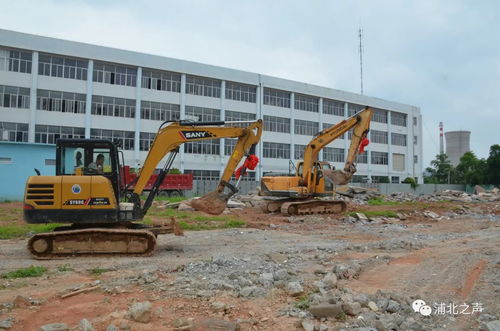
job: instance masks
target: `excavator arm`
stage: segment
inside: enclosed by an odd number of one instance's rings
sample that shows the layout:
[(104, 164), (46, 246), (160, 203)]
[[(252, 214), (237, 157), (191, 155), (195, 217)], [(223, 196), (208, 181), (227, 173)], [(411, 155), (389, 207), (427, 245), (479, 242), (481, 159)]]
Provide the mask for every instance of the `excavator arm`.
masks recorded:
[[(142, 168), (139, 173), (131, 199), (135, 206), (134, 209), (139, 212), (143, 216), (148, 210), (157, 191), (153, 187), (148, 198), (141, 208), (140, 196), (153, 172), (164, 156), (171, 152), (176, 153), (180, 145), (187, 142), (226, 138), (238, 138), (238, 140), (217, 187), (216, 192), (221, 200), (225, 203), (230, 196), (235, 193), (236, 189), (229, 183), (232, 175), (242, 158), (250, 153), (254, 153), (255, 145), (259, 142), (262, 132), (263, 125), (262, 120), (258, 120), (245, 127), (240, 127), (222, 126), (236, 122), (188, 122), (186, 121), (174, 122), (160, 129), (153, 142)], [(167, 161), (168, 165), (157, 178), (157, 183), (153, 186), (159, 186), (168, 172), (168, 168), (173, 161), (173, 157), (171, 161)], [(229, 187), (233, 193), (224, 194), (224, 187)]]
[(314, 164), (318, 159), (318, 155), (321, 150), (333, 141), (338, 138), (351, 129), (353, 129), (353, 134), (345, 165), (343, 171), (337, 170), (328, 173), (324, 170), (324, 175), (333, 180), (335, 184), (340, 185), (346, 184), (351, 178), (356, 171), (354, 163), (358, 154), (360, 144), (367, 135), (369, 131), (370, 123), (373, 111), (370, 107), (366, 107), (365, 109), (351, 117), (335, 125), (320, 132), (306, 147), (304, 153), (304, 159), (302, 177), (303, 182), (307, 183), (308, 189), (312, 193), (314, 184), (310, 179), (312, 174)]

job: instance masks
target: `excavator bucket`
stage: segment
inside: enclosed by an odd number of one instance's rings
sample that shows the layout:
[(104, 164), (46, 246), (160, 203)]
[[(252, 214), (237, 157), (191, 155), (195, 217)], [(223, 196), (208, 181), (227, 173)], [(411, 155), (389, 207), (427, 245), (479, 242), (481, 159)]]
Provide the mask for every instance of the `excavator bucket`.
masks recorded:
[(191, 207), (199, 211), (214, 215), (218, 215), (222, 213), (225, 209), (227, 204), (228, 198), (226, 195), (217, 191), (213, 191), (203, 196), (198, 199), (192, 200), (190, 203)]
[(325, 177), (336, 185), (343, 185), (348, 184), (352, 177), (352, 174), (347, 173), (341, 170), (325, 170), (324, 169), (323, 174)]

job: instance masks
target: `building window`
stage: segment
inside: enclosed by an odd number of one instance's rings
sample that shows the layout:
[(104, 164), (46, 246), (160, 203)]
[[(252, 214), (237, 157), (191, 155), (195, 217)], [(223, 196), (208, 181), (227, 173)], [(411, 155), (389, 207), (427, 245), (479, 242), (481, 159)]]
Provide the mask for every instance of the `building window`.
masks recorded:
[(265, 115), (263, 116), (264, 126), (264, 131), (279, 132), (286, 133), (290, 133), (290, 119), (286, 118), (271, 116)]
[(86, 101), (86, 95), (77, 93), (56, 91), (42, 90), (38, 89), (37, 92), (37, 110), (53, 111), (70, 113), (81, 114), (85, 113)]
[(167, 91), (180, 93), (181, 87), (181, 75), (176, 73), (163, 71), (149, 70), (142, 70), (142, 83), (141, 87), (143, 88), (163, 91)]
[(304, 153), (306, 146), (307, 145), (303, 145), (295, 144), (294, 147), (294, 159), (298, 160), (302, 160), (304, 157)]
[(6, 165), (7, 164), (11, 164), (13, 163), (12, 158), (8, 157), (0, 157), (0, 164)]
[(413, 117), (413, 125), (416, 126), (417, 124), (417, 117)]
[(140, 133), (140, 143), (139, 147), (141, 151), (148, 151), (155, 138), (156, 134), (157, 133), (141, 132)]
[(352, 117), (353, 116), (365, 108), (366, 107), (357, 104), (353, 104), (349, 103), (348, 106), (348, 117)]
[(55, 144), (58, 139), (62, 138), (77, 139), (81, 139), (85, 138), (85, 129), (76, 127), (57, 126), (47, 125), (35, 125), (35, 142), (45, 144)]
[(216, 139), (212, 139), (210, 140), (199, 141), (193, 142), (189, 142), (184, 144), (184, 151), (185, 153), (194, 154), (200, 154), (219, 155), (220, 151), (220, 140)]
[(316, 122), (295, 119), (294, 122), (294, 133), (296, 134), (303, 135), (312, 136), (316, 135), (319, 131), (319, 124)]
[(416, 144), (418, 143), (418, 137), (417, 136), (413, 136), (413, 143)]
[(117, 85), (129, 86), (136, 87), (137, 72), (137, 68), (99, 62), (95, 62), (93, 70), (93, 81), (103, 83)]
[(389, 183), (389, 177), (387, 176), (374, 176), (370, 177), (372, 178), (372, 183)]
[(224, 155), (231, 155), (237, 142), (237, 139), (226, 138), (225, 140), (224, 138)]
[(268, 158), (289, 159), (290, 159), (290, 144), (279, 143), (269, 142), (263, 142), (263, 157)]
[(179, 120), (180, 116), (180, 106), (176, 104), (163, 103), (146, 101), (141, 101), (141, 119), (145, 119), (159, 121), (175, 121)]
[(385, 110), (378, 109), (374, 109), (374, 114), (373, 112), (372, 120), (375, 122), (384, 123), (388, 123), (388, 112)]
[(417, 164), (418, 162), (418, 156), (416, 155), (415, 154), (413, 160), (414, 158), (414, 164)]
[(191, 76), (186, 76), (186, 93), (196, 95), (220, 98), (221, 86), (221, 81), (208, 78)]
[(344, 117), (345, 113), (344, 102), (337, 101), (333, 100), (324, 99), (323, 102), (323, 113), (325, 114), (329, 114)]
[(344, 149), (338, 148), (325, 147), (323, 151), (323, 157), (324, 161), (333, 162), (338, 162), (342, 163), (345, 162), (345, 154)]
[(93, 115), (110, 116), (118, 117), (135, 118), (135, 113), (136, 101), (132, 99), (126, 99), (93, 95), (92, 98), (92, 108), (91, 112)]
[(354, 175), (353, 174), (351, 183), (367, 183), (368, 181), (368, 177), (363, 175)]
[(9, 71), (25, 73), (31, 73), (32, 65), (32, 53), (23, 51), (4, 49), (6, 48), (0, 48), (0, 71)]
[(393, 153), (393, 160), (392, 165), (393, 171), (404, 171), (405, 169), (405, 154)]
[(289, 92), (282, 91), (268, 88), (264, 88), (264, 104), (274, 106), (286, 108), (290, 108), (291, 93)]
[(398, 184), (400, 183), (400, 179), (399, 176), (391, 176), (391, 183), (394, 184)]
[[(334, 126), (335, 125), (337, 124), (325, 123), (323, 123), (323, 130), (329, 129), (330, 128)], [(345, 139), (345, 134), (343, 134), (336, 139)]]
[(256, 114), (241, 112), (225, 110), (225, 121), (254, 121), (256, 117)]
[(294, 105), (295, 109), (307, 111), (312, 112), (318, 112), (319, 106), (319, 98), (311, 96), (299, 94), (295, 94), (294, 103)]
[(254, 86), (237, 83), (231, 82), (226, 82), (225, 93), (225, 98), (233, 100), (247, 102), (256, 103), (256, 87)]
[(380, 165), (388, 165), (388, 153), (384, 152), (378, 152), (372, 151), (371, 154), (371, 164)]
[(22, 123), (4, 122), (0, 122), (0, 141), (23, 142), (28, 142), (28, 124)]
[(356, 162), (360, 164), (367, 164), (368, 162), (368, 152), (365, 151), (364, 153), (361, 153), (357, 155)]
[(9, 86), (0, 85), (0, 107), (13, 108), (20, 108), (29, 109), (30, 103), (30, 89), (28, 88)]
[(405, 127), (407, 126), (407, 114), (395, 112), (392, 112), (391, 115), (391, 124)]
[(132, 131), (110, 130), (106, 129), (91, 129), (91, 138), (96, 139), (105, 139), (110, 140), (119, 145), (122, 149), (127, 150), (134, 150), (134, 132)]
[(219, 170), (193, 170), (187, 169), (183, 172), (186, 174), (192, 174), (194, 180), (219, 180), (220, 174)]
[(370, 132), (371, 142), (375, 143), (384, 144), (388, 144), (388, 132), (381, 131), (375, 130), (370, 130)]
[(207, 108), (191, 106), (187, 106), (186, 105), (185, 110), (186, 119), (190, 119), (196, 121), (220, 121), (220, 110), (218, 109)]
[(73, 79), (82, 80), (87, 80), (88, 60), (81, 60), (73, 58), (59, 56), (46, 54), (39, 54), (39, 65), (38, 74), (41, 75), (56, 77)]
[(391, 133), (391, 144), (394, 145), (403, 146), (407, 146), (407, 137), (405, 134)]

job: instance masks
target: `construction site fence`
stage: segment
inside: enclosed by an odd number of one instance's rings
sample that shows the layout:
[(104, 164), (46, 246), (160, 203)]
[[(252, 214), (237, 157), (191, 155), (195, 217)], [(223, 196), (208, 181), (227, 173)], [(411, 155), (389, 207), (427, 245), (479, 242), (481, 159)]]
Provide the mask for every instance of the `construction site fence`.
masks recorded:
[[(410, 184), (396, 184), (374, 183), (351, 183), (350, 186), (355, 186), (376, 189), (382, 194), (387, 195), (397, 192), (408, 192), (416, 195), (429, 194), (449, 189), (452, 190), (465, 191), (465, 185), (443, 184), (419, 184), (414, 190)], [(193, 189), (185, 192), (186, 197), (200, 196), (215, 190), (218, 184), (218, 180), (193, 180)], [(260, 181), (241, 181), (238, 188), (240, 194), (247, 194), (253, 191), (255, 193), (260, 185)]]

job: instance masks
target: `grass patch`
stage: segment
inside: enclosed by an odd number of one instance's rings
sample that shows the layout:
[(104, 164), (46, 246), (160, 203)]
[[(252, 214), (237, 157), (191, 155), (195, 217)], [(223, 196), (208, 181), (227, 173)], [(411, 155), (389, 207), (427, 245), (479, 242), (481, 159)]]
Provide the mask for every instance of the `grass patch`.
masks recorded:
[(349, 217), (350, 216), (356, 217), (356, 213), (361, 213), (368, 217), (397, 217), (397, 213), (393, 211), (370, 211), (358, 210), (360, 211), (352, 212), (348, 213)]
[(61, 265), (57, 267), (58, 271), (61, 272), (73, 271), (74, 269), (68, 264), (63, 264), (65, 265)]
[(198, 231), (203, 230), (223, 229), (226, 228), (241, 228), (246, 226), (246, 223), (243, 221), (234, 219), (230, 219), (225, 221), (212, 222), (204, 221), (193, 222), (179, 221), (179, 226), (184, 230)]
[(57, 223), (52, 223), (48, 224), (36, 224), (14, 225), (0, 226), (0, 239), (7, 239), (26, 236), (30, 233), (34, 233), (49, 232), (62, 225)]
[(89, 272), (91, 275), (98, 276), (104, 273), (109, 271), (108, 269), (102, 268), (97, 267), (97, 268), (90, 269)]
[(187, 199), (186, 197), (170, 197), (158, 196), (154, 198), (156, 199), (154, 200), (159, 201), (167, 201), (171, 203), (174, 203), (183, 201)]
[(401, 202), (390, 201), (386, 201), (382, 198), (384, 197), (378, 197), (368, 200), (368, 204), (371, 205), (375, 206), (384, 205), (399, 205), (400, 203)]
[(310, 306), (310, 300), (309, 296), (306, 295), (304, 296), (299, 297), (299, 300), (294, 303), (294, 307), (304, 310), (308, 309)]
[(184, 218), (188, 218), (192, 215), (186, 212), (180, 211), (176, 209), (167, 209), (169, 208), (162, 210), (150, 210), (147, 214), (152, 216), (169, 217)]
[(34, 277), (38, 277), (42, 275), (43, 273), (47, 271), (47, 268), (40, 266), (31, 266), (27, 268), (22, 268), (2, 275), (2, 278), (10, 279), (19, 278)]

